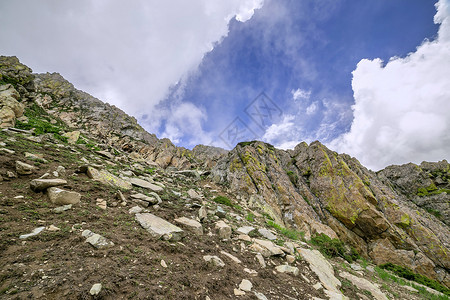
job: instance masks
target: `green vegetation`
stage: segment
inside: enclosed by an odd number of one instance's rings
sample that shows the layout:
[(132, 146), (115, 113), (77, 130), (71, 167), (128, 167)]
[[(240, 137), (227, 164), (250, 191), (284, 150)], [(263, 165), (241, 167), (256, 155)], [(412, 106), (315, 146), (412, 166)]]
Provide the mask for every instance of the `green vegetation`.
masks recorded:
[(242, 210), (242, 207), (238, 206), (240, 205), (233, 204), (229, 198), (225, 196), (218, 196), (214, 198), (213, 201), (219, 204), (221, 204), (234, 208), (238, 210)]
[(350, 247), (350, 251), (347, 251), (344, 243), (338, 239), (332, 239), (328, 236), (322, 233), (311, 238), (311, 244), (319, 247), (319, 251), (323, 254), (328, 257), (340, 257), (344, 258), (347, 262), (352, 262), (360, 258), (359, 253), (352, 247)]
[(276, 223), (271, 220), (268, 220), (267, 223), (269, 226), (275, 229), (281, 234), (288, 238), (292, 239), (293, 240), (304, 240), (305, 233), (303, 232), (298, 231), (290, 229), (285, 228), (280, 225)]
[(298, 175), (296, 174), (292, 171), (288, 170), (287, 172), (286, 170), (286, 173), (288, 176), (291, 182), (291, 183), (295, 185), (298, 181)]
[(246, 220), (250, 222), (254, 222), (255, 218), (255, 215), (252, 213), (248, 213), (246, 217)]
[(418, 188), (417, 195), (420, 197), (432, 195), (436, 195), (442, 193), (446, 192), (444, 193), (450, 194), (450, 189), (438, 189), (435, 185), (434, 183), (430, 184), (427, 188), (424, 187)]
[[(238, 143), (239, 146), (244, 147), (249, 145), (253, 145), (259, 141), (248, 141), (246, 142), (242, 142)], [(265, 144), (268, 149), (273, 151), (274, 149), (275, 151), (275, 147), (272, 145), (268, 143), (260, 142), (264, 144)]]
[(439, 218), (442, 216), (441, 212), (438, 210), (430, 208), (426, 208), (425, 210), (429, 213)]
[(434, 289), (443, 293), (448, 296), (450, 296), (450, 289), (442, 285), (436, 281), (429, 278), (425, 276), (420, 274), (414, 273), (411, 269), (403, 267), (391, 263), (388, 263), (378, 266), (382, 269), (388, 270), (399, 276), (408, 280), (414, 281)]

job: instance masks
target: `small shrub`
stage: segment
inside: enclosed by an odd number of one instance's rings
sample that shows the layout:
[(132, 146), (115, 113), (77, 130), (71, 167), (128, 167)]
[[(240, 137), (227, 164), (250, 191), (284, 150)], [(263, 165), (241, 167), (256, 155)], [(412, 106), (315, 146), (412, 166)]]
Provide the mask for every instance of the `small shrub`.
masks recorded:
[(266, 222), (269, 226), (275, 229), (281, 234), (288, 238), (289, 238), (293, 240), (304, 240), (304, 232), (302, 232), (290, 229), (285, 228), (278, 224), (270, 220)]
[(224, 196), (218, 196), (214, 198), (213, 201), (219, 204), (222, 204), (227, 206), (232, 207), (238, 210), (240, 210), (243, 208), (238, 205), (233, 204), (229, 198)]
[(311, 238), (311, 243), (319, 247), (319, 251), (323, 254), (328, 257), (340, 257), (344, 258), (347, 262), (352, 262), (360, 257), (357, 251), (351, 246), (350, 251), (347, 251), (344, 243), (338, 239), (333, 239), (326, 235), (322, 233), (315, 236)]
[(246, 220), (250, 222), (254, 222), (255, 218), (255, 215), (252, 213), (248, 213), (246, 217)]

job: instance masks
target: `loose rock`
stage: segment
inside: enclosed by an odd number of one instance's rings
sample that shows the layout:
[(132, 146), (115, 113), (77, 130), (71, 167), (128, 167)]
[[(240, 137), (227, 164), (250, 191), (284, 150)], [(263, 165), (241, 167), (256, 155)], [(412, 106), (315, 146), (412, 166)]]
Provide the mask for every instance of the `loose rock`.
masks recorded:
[(47, 188), (61, 186), (67, 184), (67, 181), (62, 179), (35, 179), (30, 182), (30, 188), (35, 192), (40, 192), (46, 190)]
[(47, 193), (51, 202), (58, 205), (75, 204), (79, 203), (81, 198), (80, 194), (76, 192), (63, 190), (56, 187), (51, 187), (47, 189)]

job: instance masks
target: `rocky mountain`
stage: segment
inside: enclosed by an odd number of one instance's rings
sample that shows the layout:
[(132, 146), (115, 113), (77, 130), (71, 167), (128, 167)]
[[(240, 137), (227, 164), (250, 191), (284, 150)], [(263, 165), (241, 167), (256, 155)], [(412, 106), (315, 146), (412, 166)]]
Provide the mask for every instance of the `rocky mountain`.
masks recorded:
[(262, 142), (242, 142), (231, 151), (200, 145), (191, 150), (176, 146), (167, 139), (160, 139), (144, 130), (132, 116), (77, 89), (57, 73), (35, 74), (15, 57), (0, 56), (0, 164), (0, 298), (73, 299), (359, 299), (448, 299), (450, 283), (449, 238), (450, 166), (447, 161), (391, 166), (375, 173), (362, 166), (355, 158), (334, 152), (318, 142), (298, 144), (293, 150), (284, 151)]

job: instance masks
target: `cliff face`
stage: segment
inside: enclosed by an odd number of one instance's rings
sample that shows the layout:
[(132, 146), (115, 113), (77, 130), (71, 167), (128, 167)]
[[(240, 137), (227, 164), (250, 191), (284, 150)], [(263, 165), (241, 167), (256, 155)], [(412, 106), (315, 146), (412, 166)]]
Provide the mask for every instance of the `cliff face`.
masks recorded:
[[(319, 233), (325, 233), (331, 237), (336, 236), (353, 246), (362, 254), (378, 264), (390, 262), (411, 268), (419, 273), (426, 274), (449, 285), (450, 279), (448, 272), (450, 268), (449, 252), (450, 232), (445, 222), (448, 217), (448, 194), (444, 192), (448, 185), (448, 163), (444, 161), (437, 163), (424, 163), (419, 167), (412, 164), (390, 167), (376, 174), (362, 166), (356, 159), (344, 154), (339, 154), (328, 149), (319, 142), (298, 144), (293, 151), (283, 151), (261, 142), (246, 142), (239, 145), (220, 161), (212, 171), (212, 175), (215, 181), (228, 185), (232, 192), (240, 195), (244, 205), (258, 208), (272, 217), (276, 222), (305, 232), (307, 237)], [(442, 211), (441, 216), (436, 217), (431, 209)], [(429, 190), (427, 195), (419, 194), (424, 188)]]
[[(30, 139), (40, 142), (70, 139), (79, 146), (111, 160), (110, 166), (124, 165), (133, 166), (137, 162), (139, 167), (135, 174), (140, 174), (150, 166), (170, 170), (202, 169), (211, 173), (209, 179), (213, 180), (244, 208), (268, 217), (281, 226), (303, 231), (307, 239), (321, 232), (333, 238), (338, 238), (355, 248), (360, 254), (378, 264), (389, 262), (410, 268), (450, 286), (450, 261), (448, 255), (450, 247), (449, 214), (450, 190), (450, 166), (446, 160), (436, 163), (408, 164), (401, 166), (391, 166), (377, 173), (372, 172), (360, 164), (355, 158), (329, 150), (319, 142), (301, 143), (293, 150), (283, 151), (262, 142), (245, 142), (238, 145), (231, 151), (200, 145), (191, 150), (175, 146), (169, 139), (158, 139), (155, 135), (147, 133), (134, 119), (119, 109), (76, 89), (59, 74), (32, 74), (32, 70), (20, 63), (17, 58), (0, 56), (0, 124), (2, 128), (16, 127), (35, 130), (26, 132)], [(200, 178), (197, 173), (192, 173), (195, 178)]]

